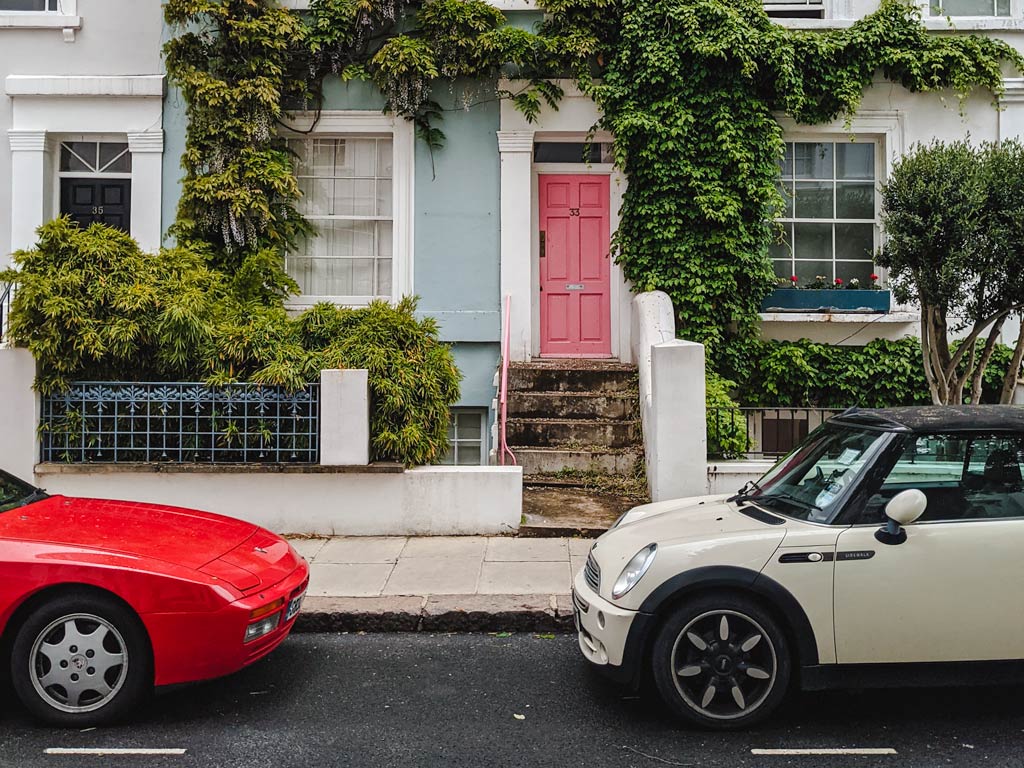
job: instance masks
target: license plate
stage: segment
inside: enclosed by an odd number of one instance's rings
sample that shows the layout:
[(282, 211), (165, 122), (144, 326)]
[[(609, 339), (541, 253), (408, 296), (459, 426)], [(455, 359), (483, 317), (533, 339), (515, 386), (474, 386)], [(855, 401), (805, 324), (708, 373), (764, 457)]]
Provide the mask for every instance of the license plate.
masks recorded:
[(290, 620), (300, 611), (305, 594), (304, 593), (294, 598), (289, 602), (285, 618), (286, 621)]

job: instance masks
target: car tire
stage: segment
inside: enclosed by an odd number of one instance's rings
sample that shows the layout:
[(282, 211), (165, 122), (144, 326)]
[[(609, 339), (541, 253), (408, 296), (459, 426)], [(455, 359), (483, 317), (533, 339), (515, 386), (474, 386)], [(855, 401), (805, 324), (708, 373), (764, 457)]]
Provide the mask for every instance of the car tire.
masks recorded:
[(653, 678), (660, 695), (674, 713), (688, 723), (715, 730), (742, 729), (764, 720), (779, 706), (786, 694), (791, 674), (791, 659), (785, 634), (774, 617), (757, 601), (732, 593), (716, 593), (685, 601), (667, 618), (658, 631), (652, 648), (651, 659)]
[(61, 595), (43, 603), (32, 612), (17, 630), (12, 647), (10, 669), (11, 681), (18, 697), (33, 716), (50, 724), (68, 727), (86, 727), (118, 721), (131, 712), (151, 693), (153, 686), (151, 649), (145, 628), (134, 612), (112, 597), (81, 591)]

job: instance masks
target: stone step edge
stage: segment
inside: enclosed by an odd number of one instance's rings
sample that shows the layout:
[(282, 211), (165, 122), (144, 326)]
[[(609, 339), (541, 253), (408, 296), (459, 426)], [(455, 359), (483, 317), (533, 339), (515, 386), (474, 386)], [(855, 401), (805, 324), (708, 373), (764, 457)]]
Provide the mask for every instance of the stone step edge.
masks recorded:
[(329, 632), (573, 632), (572, 600), (570, 594), (548, 595), (474, 595), (391, 596), (377, 597), (340, 597), (308, 596), (292, 630), (300, 633)]

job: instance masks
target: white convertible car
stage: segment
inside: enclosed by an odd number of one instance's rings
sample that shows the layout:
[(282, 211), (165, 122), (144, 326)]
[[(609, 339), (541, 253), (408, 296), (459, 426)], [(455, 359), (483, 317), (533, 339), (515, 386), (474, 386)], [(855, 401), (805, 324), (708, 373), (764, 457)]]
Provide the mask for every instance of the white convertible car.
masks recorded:
[(635, 683), (648, 671), (667, 704), (685, 721), (713, 728), (743, 728), (770, 715), (792, 684), (805, 689), (1018, 681), (1024, 658), (1024, 487), (1020, 465), (1024, 452), (1024, 409), (1010, 405), (849, 410), (825, 423), (762, 478), (735, 495), (683, 499), (635, 507), (596, 542), (573, 586), (580, 649), (589, 661), (619, 681)]

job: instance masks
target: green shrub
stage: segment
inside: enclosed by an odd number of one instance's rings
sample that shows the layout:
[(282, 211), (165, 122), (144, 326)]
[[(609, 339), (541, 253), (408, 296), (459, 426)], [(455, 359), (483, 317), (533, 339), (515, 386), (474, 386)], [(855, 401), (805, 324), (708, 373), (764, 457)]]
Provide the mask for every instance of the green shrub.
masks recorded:
[(734, 383), (709, 370), (706, 377), (706, 394), (708, 455), (728, 459), (741, 458), (750, 447), (745, 418), (739, 410), (739, 404), (732, 399), (729, 393), (736, 387)]
[(283, 297), (295, 284), (282, 272), (279, 259), (271, 250), (248, 253), (232, 277), (210, 267), (206, 256), (180, 247), (146, 255), (127, 234), (98, 224), (82, 229), (64, 217), (40, 227), (37, 248), (14, 254), (18, 270), (0, 274), (0, 279), (18, 282), (10, 324), (10, 340), (30, 350), (38, 361), (37, 389), (45, 393), (61, 391), (73, 380), (147, 381), (202, 380), (213, 386), (245, 381), (297, 389), (318, 378), (323, 368), (367, 368), (371, 399), (371, 457), (410, 465), (431, 463), (446, 452), (449, 406), (458, 400), (460, 378), (450, 348), (439, 340), (435, 320), (415, 317), (416, 299), (407, 297), (394, 306), (381, 301), (353, 310), (322, 303), (292, 319), (284, 308)]
[[(808, 340), (788, 341), (753, 340), (731, 347), (724, 359), (723, 373), (736, 382), (734, 394), (743, 405), (841, 408), (855, 405), (870, 408), (930, 404), (931, 399), (924, 375), (919, 341), (913, 336), (896, 340), (876, 339), (863, 346), (839, 346), (812, 342)], [(1011, 360), (1012, 349), (998, 344), (984, 376), (981, 402), (998, 402), (1002, 379)]]

